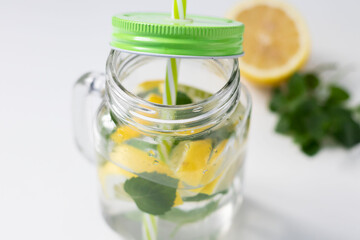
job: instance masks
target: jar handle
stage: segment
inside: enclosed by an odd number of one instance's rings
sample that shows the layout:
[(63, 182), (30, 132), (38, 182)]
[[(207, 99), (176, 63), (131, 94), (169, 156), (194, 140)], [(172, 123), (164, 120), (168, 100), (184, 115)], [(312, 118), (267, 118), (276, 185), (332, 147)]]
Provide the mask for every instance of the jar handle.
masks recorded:
[(82, 153), (90, 162), (95, 163), (95, 156), (93, 131), (93, 122), (95, 118), (97, 110), (100, 104), (103, 100), (105, 87), (105, 80), (106, 82), (105, 74), (101, 73), (88, 72), (80, 77), (76, 82), (73, 88), (72, 113), (73, 121), (73, 129), (75, 136), (75, 140), (78, 148)]

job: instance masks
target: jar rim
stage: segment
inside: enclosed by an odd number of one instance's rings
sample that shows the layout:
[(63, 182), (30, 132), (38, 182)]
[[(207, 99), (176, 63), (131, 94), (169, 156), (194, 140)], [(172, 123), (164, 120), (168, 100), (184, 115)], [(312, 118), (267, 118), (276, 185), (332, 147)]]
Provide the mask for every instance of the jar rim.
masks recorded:
[[(234, 63), (232, 67), (230, 76), (227, 82), (218, 91), (208, 98), (198, 102), (181, 105), (166, 105), (149, 102), (126, 89), (118, 78), (114, 66), (113, 61), (115, 56), (116, 50), (111, 50), (106, 67), (107, 72), (106, 99), (110, 104), (110, 108), (118, 118), (124, 120), (128, 123), (140, 128), (144, 128), (146, 130), (163, 132), (164, 133), (172, 133), (175, 129), (167, 130), (162, 128), (146, 126), (145, 125), (133, 120), (139, 118), (143, 120), (156, 123), (169, 125), (174, 124), (185, 124), (190, 128), (198, 126), (198, 122), (203, 122), (206, 117), (215, 114), (221, 115), (226, 109), (231, 108), (234, 102), (238, 98), (237, 93), (244, 92), (246, 96), (246, 110), (244, 118), (247, 119), (251, 108), (251, 98), (247, 88), (240, 84), (240, 79), (237, 58), (234, 58)], [(162, 113), (172, 111), (188, 113), (192, 113), (192, 117), (178, 119), (164, 118)], [(131, 59), (134, 59), (144, 54), (134, 54)], [(111, 107), (112, 103), (115, 107)], [(123, 106), (127, 103), (127, 107)], [(123, 110), (128, 109), (127, 112)], [(202, 110), (207, 109), (206, 112)], [(208, 124), (211, 125), (213, 121)], [(162, 116), (160, 119), (158, 116)]]
[(165, 54), (155, 53), (141, 52), (123, 49), (118, 48), (111, 46), (111, 50), (112, 49), (116, 51), (119, 51), (132, 54), (136, 54), (149, 56), (158, 57), (174, 58), (195, 59), (226, 59), (237, 58), (241, 57), (246, 53), (244, 52), (243, 52), (239, 54), (232, 55), (216, 56), (207, 56), (187, 55), (183, 55)]

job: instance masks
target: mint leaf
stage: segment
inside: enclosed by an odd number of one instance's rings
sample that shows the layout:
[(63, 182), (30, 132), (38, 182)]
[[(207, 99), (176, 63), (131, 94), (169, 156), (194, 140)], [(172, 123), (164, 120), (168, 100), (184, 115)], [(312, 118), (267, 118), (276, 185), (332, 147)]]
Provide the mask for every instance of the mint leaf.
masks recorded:
[(282, 115), (279, 120), (275, 128), (275, 131), (278, 133), (286, 134), (287, 133), (290, 131), (291, 123), (291, 118), (287, 115)]
[(211, 201), (211, 202), (204, 206), (205, 207), (198, 208), (188, 211), (181, 210), (177, 208), (174, 208), (170, 211), (159, 217), (162, 218), (162, 219), (176, 223), (181, 225), (198, 221), (203, 219), (218, 209), (218, 205), (219, 201)]
[(304, 79), (304, 78), (301, 74), (297, 73), (295, 73), (290, 79), (288, 83), (288, 96), (290, 99), (294, 99), (300, 97), (304, 95), (306, 90), (306, 85)]
[(193, 86), (189, 86), (180, 84), (178, 86), (178, 92), (180, 91), (186, 93), (190, 99), (194, 102), (203, 100), (212, 96), (212, 94), (197, 88)]
[(360, 123), (360, 105), (357, 106), (352, 109), (354, 120), (358, 123)]
[(355, 114), (360, 114), (360, 105), (356, 106), (353, 110)]
[(141, 150), (146, 152), (150, 150), (152, 150), (156, 151), (157, 149), (157, 144), (150, 143), (146, 141), (139, 139), (133, 138), (126, 141), (125, 142), (125, 143)]
[(328, 105), (336, 105), (344, 103), (344, 102), (350, 98), (349, 94), (347, 91), (340, 87), (338, 86), (332, 85), (329, 87), (330, 93), (326, 103)]
[(351, 148), (360, 142), (360, 125), (353, 119), (351, 110), (344, 109), (339, 107), (340, 108), (335, 108), (331, 110), (331, 119), (332, 119), (330, 127), (330, 132), (337, 142), (347, 148)]
[(158, 87), (154, 87), (156, 88), (153, 88), (147, 91), (138, 93), (137, 96), (142, 97), (140, 98), (145, 98), (152, 93), (154, 94), (161, 95), (159, 91)]
[(199, 135), (195, 135), (190, 139), (193, 141), (207, 139), (211, 139), (212, 141), (212, 146), (214, 147), (216, 146), (224, 140), (229, 138), (233, 135), (235, 134), (234, 127), (234, 126), (230, 124), (226, 124), (228, 125), (215, 129), (211, 130), (211, 132), (209, 133), (204, 134), (204, 133)]
[(315, 89), (319, 86), (320, 82), (320, 80), (316, 74), (314, 73), (308, 73), (304, 75), (304, 79), (307, 89)]
[(119, 123), (116, 116), (115, 115), (112, 111), (110, 111), (110, 115), (111, 119), (115, 124), (116, 125), (120, 124)]
[(279, 88), (275, 88), (273, 91), (272, 95), (273, 95), (271, 100), (270, 105), (269, 107), (271, 111), (276, 112), (282, 112), (284, 109), (286, 105), (286, 98), (282, 93), (281, 89)]
[[(179, 180), (168, 176), (168, 175), (155, 172), (145, 172), (137, 174), (141, 177), (149, 180), (152, 182), (156, 182), (162, 185), (170, 186), (172, 188), (176, 189), (178, 185)], [(164, 183), (162, 184), (159, 183)]]
[[(285, 134), (293, 137), (295, 143), (299, 144), (303, 152), (308, 155), (312, 156), (319, 152), (323, 145), (324, 139), (328, 138), (332, 139), (347, 148), (351, 148), (360, 142), (360, 125), (357, 119), (356, 108), (350, 109), (346, 107), (346, 103), (350, 96), (346, 90), (336, 85), (328, 85), (321, 84), (321, 80), (316, 73), (296, 73), (290, 79), (288, 83), (281, 88), (277, 88), (273, 90), (273, 95), (269, 105), (270, 110), (280, 115), (274, 131), (278, 133)], [(323, 92), (329, 92), (328, 96), (324, 99)]]
[(315, 155), (320, 150), (321, 146), (319, 142), (317, 140), (313, 139), (309, 139), (309, 140), (303, 143), (301, 147), (302, 151), (308, 155), (311, 156)]
[(225, 194), (229, 191), (228, 190), (225, 190), (218, 192), (210, 195), (202, 193), (200, 193), (194, 196), (189, 197), (185, 197), (184, 196), (183, 201), (193, 201), (191, 202), (197, 201), (201, 201), (213, 198), (214, 197), (219, 194)]
[(160, 174), (155, 172), (149, 173), (143, 172), (140, 177), (134, 177), (127, 180), (124, 184), (124, 189), (130, 196), (134, 201), (139, 209), (144, 212), (154, 215), (161, 215), (165, 213), (171, 209), (174, 203), (176, 196), (176, 189), (147, 179), (153, 179), (162, 180), (171, 185), (177, 185), (178, 180), (170, 177), (164, 174)]
[(182, 105), (189, 104), (193, 102), (191, 98), (185, 93), (181, 91), (177, 91), (176, 101), (176, 105)]

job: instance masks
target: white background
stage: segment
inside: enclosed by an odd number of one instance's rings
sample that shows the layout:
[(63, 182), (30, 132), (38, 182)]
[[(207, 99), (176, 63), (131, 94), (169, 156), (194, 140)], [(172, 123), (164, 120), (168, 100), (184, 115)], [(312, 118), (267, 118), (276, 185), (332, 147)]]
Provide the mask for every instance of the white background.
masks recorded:
[[(36, 239), (41, 240), (56, 239), (117, 239), (116, 235), (106, 226), (100, 215), (95, 184), (95, 170), (76, 150), (71, 129), (71, 92), (74, 81), (83, 73), (90, 70), (103, 71), (108, 52), (111, 29), (111, 16), (116, 13), (131, 11), (170, 11), (172, 0), (116, 0), (93, 1), (87, 0), (0, 0), (0, 191), (0, 239)], [(254, 102), (246, 177), (246, 195), (245, 202), (235, 221), (229, 240), (237, 239), (256, 240), (271, 239), (360, 239), (360, 146), (348, 151), (336, 147), (324, 150), (314, 158), (308, 158), (302, 154), (289, 138), (274, 134), (273, 129), (277, 118), (267, 110), (269, 90), (251, 87)], [(353, 102), (360, 102), (359, 46), (360, 36), (359, 25), (360, 21), (359, 4), (354, 0), (333, 1), (325, 0), (291, 0), (309, 22), (313, 43), (313, 49), (308, 68), (314, 67), (318, 63), (336, 62), (343, 66), (352, 66), (355, 70), (341, 81), (353, 94)], [(211, 1), (205, 0), (188, 0), (188, 12), (206, 15), (222, 16), (238, 1), (232, 0)]]

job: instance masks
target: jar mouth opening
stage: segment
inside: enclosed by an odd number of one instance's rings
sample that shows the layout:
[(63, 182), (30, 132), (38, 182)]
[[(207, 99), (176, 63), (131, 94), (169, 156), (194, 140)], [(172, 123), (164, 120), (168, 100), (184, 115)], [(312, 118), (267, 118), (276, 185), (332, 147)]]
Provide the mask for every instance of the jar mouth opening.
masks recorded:
[[(215, 93), (211, 96), (203, 100), (193, 103), (181, 105), (167, 105), (154, 103), (150, 102), (128, 90), (121, 82), (117, 74), (117, 70), (114, 61), (116, 50), (111, 50), (107, 63), (107, 92), (106, 97), (112, 111), (120, 119), (141, 128), (152, 131), (157, 131), (165, 133), (171, 133), (199, 127), (200, 123), (203, 127), (205, 120), (214, 115), (220, 115), (226, 112), (235, 102), (240, 97), (236, 96), (240, 93), (240, 79), (237, 58), (234, 58), (234, 63), (231, 70), (228, 81)], [(246, 88), (243, 89), (246, 95), (246, 111), (249, 112), (251, 107), (251, 98)], [(183, 128), (175, 131), (171, 124), (182, 124)], [(179, 113), (178, 118), (174, 118), (169, 112), (175, 112)], [(206, 124), (212, 126), (217, 124), (211, 121)], [(130, 58), (135, 59), (141, 55), (134, 55)], [(167, 125), (168, 127), (163, 127), (158, 125)], [(144, 121), (153, 124), (144, 124)], [(139, 119), (142, 121), (137, 121)]]
[[(236, 80), (235, 76), (237, 72), (238, 68), (238, 62), (237, 58), (234, 58), (235, 62), (233, 65), (229, 79), (217, 92), (213, 94), (209, 97), (203, 100), (196, 102), (188, 104), (176, 105), (171, 105), (159, 104), (150, 102), (139, 96), (130, 91), (125, 87), (123, 85), (116, 74), (113, 64), (108, 64), (111, 75), (109, 80), (113, 81), (116, 85), (111, 87), (119, 87), (121, 91), (123, 91), (128, 96), (129, 96), (140, 104), (144, 106), (153, 107), (161, 109), (172, 110), (170, 109), (177, 110), (183, 110), (181, 109), (187, 110), (190, 108), (196, 108), (211, 102), (220, 97), (233, 85)], [(109, 62), (114, 55), (113, 53), (117, 50), (112, 50), (109, 59)], [(169, 58), (169, 56), (160, 56), (165, 58)], [(134, 56), (135, 59), (138, 56), (134, 55)], [(171, 56), (172, 58), (177, 56)], [(138, 55), (143, 55), (142, 53)], [(210, 59), (212, 58), (207, 58)]]

